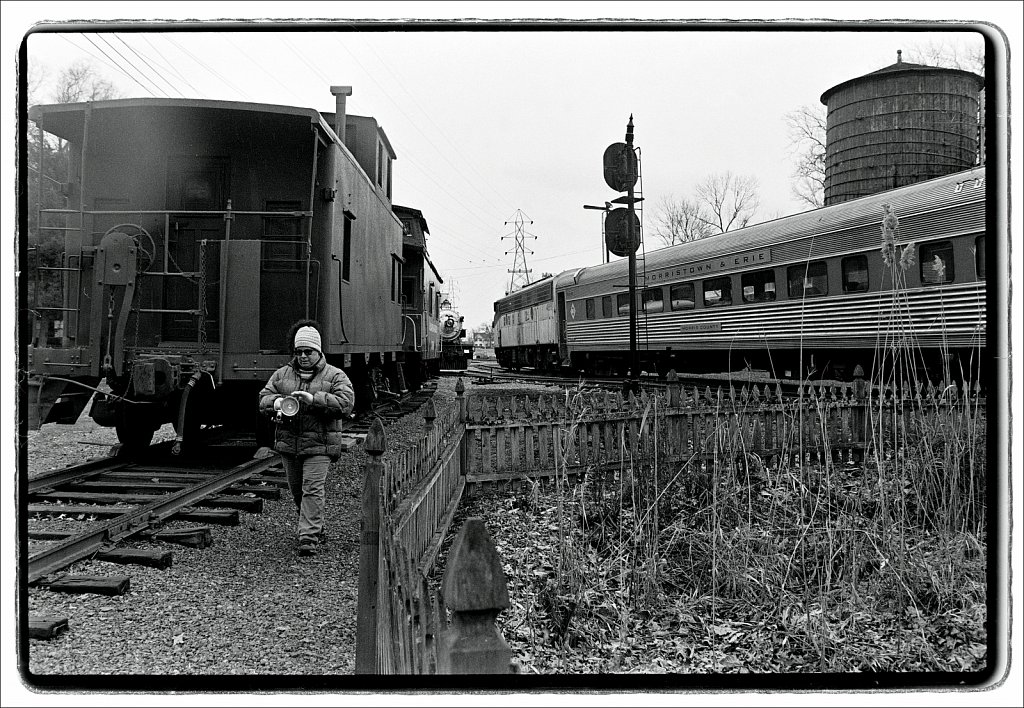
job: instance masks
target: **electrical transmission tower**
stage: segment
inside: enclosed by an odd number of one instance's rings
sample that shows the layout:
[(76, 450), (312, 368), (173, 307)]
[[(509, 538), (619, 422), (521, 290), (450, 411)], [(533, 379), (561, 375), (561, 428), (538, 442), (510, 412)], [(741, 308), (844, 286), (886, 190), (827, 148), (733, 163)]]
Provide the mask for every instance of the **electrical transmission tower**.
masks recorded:
[[(505, 225), (512, 223), (516, 226), (514, 234), (502, 236), (502, 240), (509, 238), (515, 238), (515, 254), (513, 267), (508, 271), (511, 275), (509, 286), (505, 294), (507, 295), (516, 290), (530, 284), (530, 279), (529, 275), (531, 271), (526, 265), (526, 253), (533, 255), (533, 251), (525, 248), (524, 238), (537, 238), (536, 236), (525, 232), (524, 224), (533, 224), (532, 220), (527, 220), (521, 210), (517, 210), (512, 221), (506, 221)], [(513, 251), (505, 251), (506, 255)]]

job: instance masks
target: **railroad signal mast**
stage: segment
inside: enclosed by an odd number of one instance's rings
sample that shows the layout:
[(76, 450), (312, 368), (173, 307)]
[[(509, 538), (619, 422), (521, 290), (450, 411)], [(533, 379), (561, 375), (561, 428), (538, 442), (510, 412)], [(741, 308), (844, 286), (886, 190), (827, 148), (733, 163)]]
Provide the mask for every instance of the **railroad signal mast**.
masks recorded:
[[(506, 296), (518, 289), (530, 284), (530, 276), (531, 270), (526, 265), (526, 253), (533, 255), (533, 251), (526, 248), (524, 238), (537, 238), (536, 236), (525, 232), (524, 223), (532, 225), (533, 221), (527, 219), (521, 210), (517, 210), (512, 221), (506, 221), (505, 224), (514, 223), (515, 231), (513, 235), (501, 236), (502, 240), (513, 236), (515, 240), (515, 252), (513, 268), (507, 270), (511, 275), (509, 286), (505, 294)], [(513, 251), (505, 251), (506, 255)]]
[(627, 126), (624, 143), (613, 143), (606, 148), (603, 160), (605, 182), (615, 191), (626, 192), (625, 196), (614, 199), (611, 203), (626, 204), (626, 208), (618, 208), (607, 211), (605, 219), (605, 243), (607, 250), (616, 255), (628, 257), (629, 331), (630, 346), (629, 365), (625, 387), (626, 391), (638, 392), (639, 369), (637, 343), (636, 253), (640, 243), (640, 225), (635, 213), (635, 204), (643, 199), (635, 196), (635, 186), (639, 176), (638, 161), (633, 143), (634, 137), (633, 117), (631, 113)]

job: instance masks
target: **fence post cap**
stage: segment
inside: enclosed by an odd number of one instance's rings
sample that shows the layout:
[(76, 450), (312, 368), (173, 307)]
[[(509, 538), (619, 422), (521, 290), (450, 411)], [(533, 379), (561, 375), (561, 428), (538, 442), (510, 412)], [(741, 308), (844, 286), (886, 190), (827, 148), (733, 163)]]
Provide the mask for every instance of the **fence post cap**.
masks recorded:
[(674, 368), (670, 369), (666, 376), (666, 380), (669, 382), (677, 382), (679, 378), (677, 373)]
[(465, 385), (461, 376), (457, 380), (455, 387), (455, 391), (457, 395), (461, 396), (465, 390)]
[(424, 407), (423, 415), (424, 419), (428, 420), (432, 420), (437, 417), (435, 405), (433, 399), (429, 399), (426, 403)]
[(363, 449), (369, 454), (374, 455), (382, 455), (386, 448), (386, 436), (383, 424), (380, 419), (376, 419), (371, 425), (364, 441)]
[(466, 520), (452, 544), (442, 582), (442, 591), (446, 605), (453, 611), (468, 612), (492, 610), (496, 613), (510, 606), (506, 577), (498, 553), (481, 517), (471, 517)]

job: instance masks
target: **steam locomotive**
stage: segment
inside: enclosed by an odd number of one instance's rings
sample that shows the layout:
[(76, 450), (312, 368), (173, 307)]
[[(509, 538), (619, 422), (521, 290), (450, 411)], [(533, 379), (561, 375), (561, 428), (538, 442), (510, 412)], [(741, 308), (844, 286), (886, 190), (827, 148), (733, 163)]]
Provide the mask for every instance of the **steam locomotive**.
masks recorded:
[(441, 303), (440, 318), (442, 351), (441, 358), (441, 368), (449, 370), (464, 370), (468, 368), (469, 360), (473, 359), (474, 346), (471, 339), (467, 338), (464, 326), (464, 318), (453, 305), (449, 296), (444, 295)]
[(60, 259), (51, 265), (39, 260), (29, 274), (31, 338), (27, 352), (29, 426), (76, 421), (91, 399), (89, 414), (98, 424), (114, 427), (125, 450), (143, 449), (161, 424), (172, 423), (177, 433), (176, 449), (189, 448), (203, 426), (233, 426), (265, 442), (269, 434), (256, 410), (257, 392), (272, 372), (290, 359), (289, 325), (301, 318), (320, 321), (326, 359), (348, 372), (356, 388), (357, 409), (369, 407), (376, 398), (419, 387), (440, 369), (439, 289), (443, 281), (428, 256), (422, 212), (392, 204), (394, 149), (374, 118), (345, 114), (349, 86), (334, 86), (335, 113), (297, 107), (227, 101), (149, 98), (33, 106), (28, 114), (43, 139), (67, 141), (66, 207), (39, 209), (39, 239), (60, 242)]

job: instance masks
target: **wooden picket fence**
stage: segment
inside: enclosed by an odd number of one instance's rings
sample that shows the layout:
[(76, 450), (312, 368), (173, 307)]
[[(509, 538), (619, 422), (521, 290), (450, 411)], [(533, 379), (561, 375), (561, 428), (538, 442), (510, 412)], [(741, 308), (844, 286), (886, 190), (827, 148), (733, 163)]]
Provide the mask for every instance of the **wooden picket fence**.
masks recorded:
[(656, 457), (659, 463), (730, 464), (756, 456), (766, 463), (831, 460), (860, 461), (874, 444), (883, 453), (898, 435), (926, 429), (929, 423), (967, 405), (979, 405), (978, 390), (965, 384), (904, 386), (874, 392), (870, 398), (862, 381), (849, 384), (800, 387), (795, 397), (784, 397), (780, 387), (743, 386), (740, 390), (687, 389), (672, 383), (660, 392), (644, 391), (638, 396), (603, 391), (532, 395), (474, 395), (468, 400), (466, 430), (467, 485), (470, 493), (495, 484), (516, 486), (524, 480), (543, 481), (559, 473), (571, 478), (590, 471), (611, 470)]
[(883, 456), (898, 434), (940, 430), (944, 418), (953, 419), (963, 409), (984, 409), (977, 390), (966, 385), (906, 386), (869, 392), (863, 380), (840, 386), (806, 386), (787, 399), (779, 388), (682, 389), (671, 377), (667, 389), (626, 397), (616, 393), (575, 391), (536, 395), (465, 395), (461, 379), (457, 385), (457, 406), (437, 417), (432, 402), (426, 403), (424, 436), (415, 446), (387, 455), (383, 426), (374, 424), (363, 446), (369, 457), (363, 491), (356, 673), (506, 672), (509, 668), (507, 646), (494, 627), (494, 617), (508, 602), (504, 574), (482, 520), (469, 520), (452, 546), (440, 592), (427, 581), (462, 496), (488, 486), (544, 482), (562, 474), (568, 479), (597, 474), (600, 481), (641, 470), (664, 468), (745, 463), (755, 456), (764, 464), (861, 460), (872, 448)]

